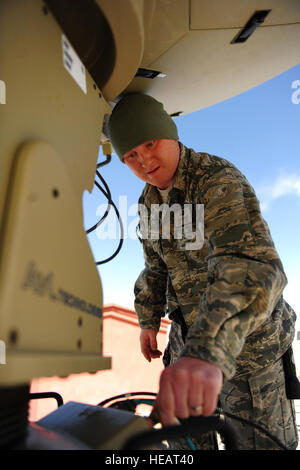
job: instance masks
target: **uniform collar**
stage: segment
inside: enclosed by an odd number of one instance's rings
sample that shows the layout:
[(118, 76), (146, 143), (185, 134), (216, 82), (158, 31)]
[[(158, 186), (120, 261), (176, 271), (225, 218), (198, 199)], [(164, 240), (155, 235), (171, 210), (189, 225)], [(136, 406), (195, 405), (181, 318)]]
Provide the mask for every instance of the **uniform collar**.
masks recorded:
[(172, 186), (172, 188), (176, 188), (185, 191), (186, 185), (187, 163), (188, 150), (183, 144), (179, 142), (180, 150), (180, 154), (178, 166), (175, 174)]

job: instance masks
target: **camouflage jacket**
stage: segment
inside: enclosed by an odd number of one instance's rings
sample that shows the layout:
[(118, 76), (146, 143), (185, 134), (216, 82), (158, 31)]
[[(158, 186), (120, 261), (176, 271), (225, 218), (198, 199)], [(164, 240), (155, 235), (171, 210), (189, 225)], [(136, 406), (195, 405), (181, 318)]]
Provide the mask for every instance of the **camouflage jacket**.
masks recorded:
[[(159, 226), (159, 236), (144, 236), (142, 241), (145, 261), (145, 267), (135, 283), (135, 307), (141, 328), (159, 329), (161, 318), (167, 313), (171, 320), (178, 321), (174, 312), (180, 308), (189, 331), (181, 356), (197, 357), (217, 365), (222, 369), (225, 378), (246, 374), (264, 366), (280, 357), (291, 344), (294, 336), (295, 313), (283, 298), (282, 293), (287, 281), (282, 265), (273, 243), (269, 229), (261, 214), (258, 200), (253, 189), (243, 174), (231, 163), (224, 159), (204, 153), (197, 153), (180, 144), (181, 151), (179, 163), (167, 201), (167, 205), (179, 204), (183, 208), (184, 204), (204, 207), (204, 242), (202, 247), (195, 249), (184, 249), (187, 240), (174, 238), (175, 216), (171, 222), (170, 236), (166, 238), (162, 236), (163, 221)], [(150, 208), (162, 203), (159, 191), (147, 183), (139, 200), (140, 208)], [(143, 227), (148, 224), (143, 216)], [(197, 227), (193, 219), (193, 229)]]

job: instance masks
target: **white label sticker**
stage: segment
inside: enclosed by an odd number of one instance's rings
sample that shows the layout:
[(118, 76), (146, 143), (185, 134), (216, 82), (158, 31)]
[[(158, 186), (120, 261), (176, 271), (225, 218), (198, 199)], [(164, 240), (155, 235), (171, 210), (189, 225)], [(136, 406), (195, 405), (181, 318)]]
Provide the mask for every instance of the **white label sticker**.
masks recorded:
[(62, 34), (62, 42), (63, 62), (66, 69), (70, 74), (86, 95), (87, 92), (86, 85), (86, 73), (85, 68), (80, 59), (71, 45), (67, 38)]

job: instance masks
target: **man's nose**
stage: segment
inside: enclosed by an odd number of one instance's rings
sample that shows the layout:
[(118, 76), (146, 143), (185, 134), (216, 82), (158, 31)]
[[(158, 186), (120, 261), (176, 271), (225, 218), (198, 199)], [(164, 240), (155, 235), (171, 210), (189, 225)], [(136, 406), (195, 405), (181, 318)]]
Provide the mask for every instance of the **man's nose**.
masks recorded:
[(139, 161), (142, 167), (147, 167), (148, 164), (152, 157), (152, 153), (151, 149), (143, 149), (138, 152), (138, 155)]

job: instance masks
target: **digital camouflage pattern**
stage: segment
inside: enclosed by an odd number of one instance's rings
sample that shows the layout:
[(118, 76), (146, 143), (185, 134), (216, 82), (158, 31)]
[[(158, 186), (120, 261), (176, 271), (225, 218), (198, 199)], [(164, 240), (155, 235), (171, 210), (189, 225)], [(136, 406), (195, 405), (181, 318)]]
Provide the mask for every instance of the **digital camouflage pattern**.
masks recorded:
[[(224, 382), (219, 399), (219, 405), (223, 411), (228, 412), (236, 416), (253, 422), (263, 427), (276, 437), (289, 449), (297, 449), (298, 435), (296, 425), (294, 402), (286, 398), (284, 372), (281, 358), (273, 363), (252, 373), (246, 373), (242, 376), (236, 377)], [(234, 429), (237, 441), (238, 448), (244, 450), (279, 450), (280, 446), (263, 433), (249, 425), (243, 424), (235, 420), (225, 417)], [(179, 324), (172, 322), (169, 338), (170, 363), (174, 362), (179, 358), (184, 345), (181, 328)], [(216, 440), (212, 432), (207, 434), (189, 436), (197, 450), (212, 450), (216, 448)], [(168, 442), (170, 448), (175, 449), (187, 450), (190, 448), (184, 438)]]
[[(180, 308), (188, 329), (188, 335), (180, 355), (199, 358), (220, 366), (226, 380), (239, 377), (266, 367), (278, 360), (291, 344), (294, 336), (295, 313), (281, 296), (287, 281), (281, 262), (275, 248), (267, 225), (262, 217), (255, 192), (243, 174), (231, 163), (224, 159), (204, 153), (197, 153), (181, 144), (181, 153), (178, 168), (167, 200), (167, 204), (204, 204), (204, 246), (199, 250), (183, 250), (185, 240), (175, 240), (173, 234), (167, 239), (143, 239), (145, 267), (135, 284), (135, 306), (141, 328), (159, 329), (161, 318), (167, 313), (170, 319), (179, 322), (175, 312)], [(152, 204), (162, 204), (161, 196), (155, 187), (147, 184), (138, 202), (150, 210)]]
[[(285, 381), (282, 358), (264, 368), (257, 371), (253, 374), (245, 376), (225, 382), (220, 396), (220, 400), (223, 410), (258, 424), (269, 431), (272, 435), (277, 437), (288, 449), (296, 449), (298, 442), (298, 435), (296, 425), (294, 402), (286, 398), (285, 385)], [(248, 425), (242, 424), (235, 420), (229, 419), (234, 427), (236, 434), (239, 449), (249, 450), (253, 449), (260, 450), (277, 450), (281, 448), (274, 441), (260, 431)]]

